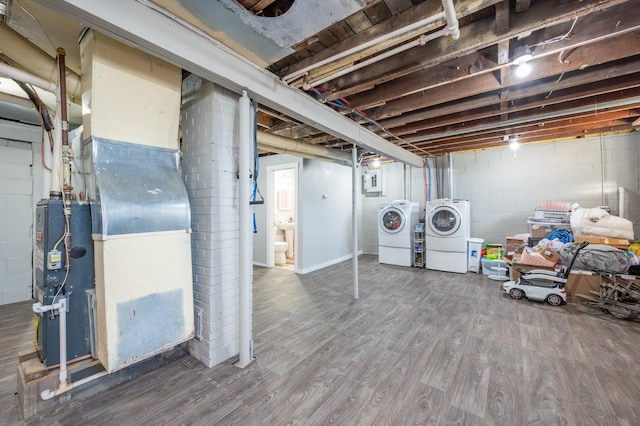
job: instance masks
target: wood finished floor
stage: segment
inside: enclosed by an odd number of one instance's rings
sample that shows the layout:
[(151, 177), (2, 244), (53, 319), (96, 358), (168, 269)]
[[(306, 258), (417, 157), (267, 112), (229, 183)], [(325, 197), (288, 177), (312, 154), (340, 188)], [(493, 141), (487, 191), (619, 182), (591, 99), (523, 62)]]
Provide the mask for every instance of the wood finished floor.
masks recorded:
[[(360, 256), (360, 300), (352, 300), (350, 261), (302, 276), (280, 268), (254, 269), (254, 332), (256, 361), (242, 371), (227, 362), (208, 370), (190, 355), (87, 400), (75, 400), (54, 412), (31, 420), (28, 424), (77, 425), (322, 425), (430, 425), (453, 424), (486, 425), (640, 425), (640, 324), (622, 321), (574, 303), (559, 307), (528, 301), (515, 301), (499, 293), (500, 283), (476, 274), (463, 275), (379, 265), (375, 256)], [(26, 314), (16, 314), (12, 308), (0, 307), (2, 346), (0, 350), (0, 418), (15, 419), (14, 357), (8, 357), (10, 343), (16, 349), (30, 345), (28, 304)], [(17, 325), (8, 312), (26, 323)]]

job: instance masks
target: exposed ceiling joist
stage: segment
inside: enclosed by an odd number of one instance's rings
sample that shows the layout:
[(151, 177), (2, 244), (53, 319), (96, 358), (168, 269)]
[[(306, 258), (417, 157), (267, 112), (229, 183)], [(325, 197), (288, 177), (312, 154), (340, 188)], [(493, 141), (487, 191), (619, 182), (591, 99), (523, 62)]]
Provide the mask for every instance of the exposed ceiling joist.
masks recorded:
[(106, 3), (89, 0), (49, 0), (48, 5), (82, 22), (155, 55), (166, 59), (181, 67), (215, 83), (236, 91), (248, 90), (257, 101), (343, 140), (347, 143), (354, 143), (399, 161), (421, 168), (423, 163), (419, 156), (389, 142), (356, 124), (335, 111), (309, 97), (302, 92), (283, 84), (276, 76), (257, 67), (212, 40), (202, 36), (138, 2), (123, 0), (114, 0)]

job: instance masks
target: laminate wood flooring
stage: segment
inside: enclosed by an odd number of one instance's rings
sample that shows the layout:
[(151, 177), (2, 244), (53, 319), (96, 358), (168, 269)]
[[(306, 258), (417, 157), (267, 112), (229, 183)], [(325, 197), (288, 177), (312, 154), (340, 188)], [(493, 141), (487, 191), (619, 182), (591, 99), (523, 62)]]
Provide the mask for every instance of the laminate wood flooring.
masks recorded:
[[(378, 264), (375, 256), (360, 256), (360, 300), (352, 300), (351, 261), (301, 276), (281, 268), (254, 268), (254, 343), (256, 360), (245, 369), (235, 368), (231, 359), (209, 370), (189, 355), (152, 372), (87, 399), (78, 399), (27, 422), (34, 425), (369, 425), (549, 425), (640, 425), (640, 323), (622, 321), (574, 302), (560, 307), (525, 300), (515, 301), (500, 292), (500, 283), (478, 274), (456, 274)], [(14, 349), (29, 347), (29, 304), (0, 307), (3, 340), (0, 349), (0, 413), (16, 421), (14, 373)]]

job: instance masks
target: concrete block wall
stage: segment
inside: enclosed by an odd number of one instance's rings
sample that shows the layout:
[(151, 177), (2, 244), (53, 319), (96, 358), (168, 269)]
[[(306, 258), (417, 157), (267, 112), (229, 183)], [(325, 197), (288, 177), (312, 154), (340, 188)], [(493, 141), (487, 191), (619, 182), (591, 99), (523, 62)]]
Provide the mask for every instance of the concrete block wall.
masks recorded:
[(493, 242), (502, 242), (505, 236), (529, 232), (527, 220), (544, 200), (565, 201), (579, 204), (584, 207), (593, 207), (601, 205), (610, 205), (613, 214), (617, 214), (617, 188), (624, 185), (631, 200), (629, 204), (630, 218), (636, 225), (636, 236), (640, 219), (638, 210), (639, 176), (637, 166), (640, 154), (640, 135), (633, 133), (523, 146), (514, 153), (507, 148), (457, 154), (453, 155), (454, 185), (456, 198), (470, 199), (471, 205), (471, 235)]
[(183, 174), (191, 205), (194, 300), (195, 309), (202, 314), (202, 335), (200, 340), (191, 340), (190, 352), (209, 368), (239, 353), (239, 218), (237, 164), (237, 105), (239, 96), (208, 82), (202, 82), (197, 98), (184, 105), (182, 112), (183, 140)]

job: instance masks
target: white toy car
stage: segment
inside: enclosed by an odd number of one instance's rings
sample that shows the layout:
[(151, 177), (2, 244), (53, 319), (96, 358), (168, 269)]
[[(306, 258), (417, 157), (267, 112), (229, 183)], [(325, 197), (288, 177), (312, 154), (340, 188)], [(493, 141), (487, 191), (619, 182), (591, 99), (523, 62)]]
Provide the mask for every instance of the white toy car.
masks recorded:
[(514, 299), (521, 299), (523, 296), (533, 300), (544, 301), (554, 306), (557, 306), (567, 302), (565, 287), (569, 274), (580, 251), (590, 243), (586, 241), (579, 245), (570, 263), (569, 267), (562, 271), (557, 273), (553, 271), (541, 270), (519, 270), (521, 275), (518, 280), (505, 282), (502, 287), (504, 292), (509, 294)]
[(533, 300), (544, 301), (554, 306), (557, 306), (566, 303), (566, 291), (564, 287), (566, 280), (555, 276), (556, 282), (547, 280), (551, 276), (543, 273), (551, 271), (533, 270), (524, 275), (526, 279), (521, 276), (517, 281), (508, 281), (503, 284), (503, 290), (515, 299), (521, 299), (523, 296)]

